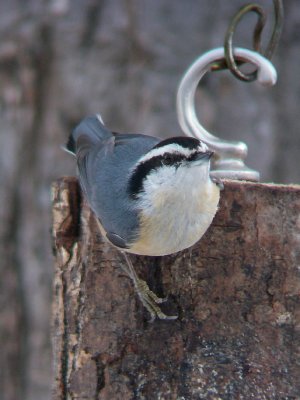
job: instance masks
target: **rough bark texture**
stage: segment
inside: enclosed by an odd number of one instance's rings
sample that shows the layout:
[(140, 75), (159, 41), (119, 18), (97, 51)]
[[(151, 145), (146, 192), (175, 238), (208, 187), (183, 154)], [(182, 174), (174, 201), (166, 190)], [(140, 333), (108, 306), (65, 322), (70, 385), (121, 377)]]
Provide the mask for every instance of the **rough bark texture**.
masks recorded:
[(201, 241), (192, 248), (169, 257), (132, 257), (140, 276), (144, 277), (155, 291), (169, 298), (164, 311), (180, 315), (177, 321), (156, 321), (150, 325), (147, 321), (149, 317), (135, 295), (130, 281), (123, 274), (119, 264), (125, 262), (119, 252), (103, 240), (98, 230), (94, 217), (81, 195), (75, 178), (64, 178), (53, 184), (53, 232), (56, 261), (54, 290), (53, 329), (55, 375), (54, 400), (77, 399), (168, 399), (172, 400), (215, 399), (298, 399), (300, 395), (300, 269), (300, 186), (281, 186), (227, 181), (221, 197), (220, 208), (211, 226)]
[[(108, 126), (117, 131), (143, 132), (163, 137), (180, 134), (175, 108), (175, 97), (179, 80), (187, 67), (199, 55), (210, 48), (222, 45), (225, 31), (232, 16), (246, 0), (0, 0), (0, 271), (0, 396), (4, 400), (50, 400), (51, 366), (49, 328), (53, 263), (50, 245), (50, 200), (49, 189), (52, 181), (60, 176), (76, 174), (73, 159), (60, 150), (71, 130), (86, 115), (100, 112)], [(299, 116), (300, 90), (299, 67), (300, 63), (299, 34), (300, 9), (298, 0), (286, 0), (285, 4), (285, 21), (283, 35), (273, 61), (279, 76), (278, 84), (273, 89), (265, 89), (256, 84), (242, 84), (226, 71), (208, 75), (199, 88), (197, 107), (203, 123), (209, 130), (224, 138), (247, 141), (249, 148), (248, 165), (260, 171), (263, 181), (288, 182), (299, 182), (300, 120)], [(250, 48), (255, 15), (251, 15), (241, 21), (234, 39), (235, 43)], [(272, 21), (272, 0), (257, 0), (269, 12), (269, 29)], [(270, 36), (265, 32), (265, 40)]]

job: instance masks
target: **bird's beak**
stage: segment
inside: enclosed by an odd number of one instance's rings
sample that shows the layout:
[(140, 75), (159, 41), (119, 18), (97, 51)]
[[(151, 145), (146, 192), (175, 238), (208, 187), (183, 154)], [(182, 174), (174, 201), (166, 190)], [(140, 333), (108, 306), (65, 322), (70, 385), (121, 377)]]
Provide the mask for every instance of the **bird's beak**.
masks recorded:
[(209, 151), (204, 154), (206, 154), (208, 159), (211, 159), (214, 154), (214, 152), (213, 151)]
[(197, 154), (197, 157), (192, 161), (206, 161), (210, 160), (214, 153), (215, 152), (209, 151), (208, 151), (201, 153)]

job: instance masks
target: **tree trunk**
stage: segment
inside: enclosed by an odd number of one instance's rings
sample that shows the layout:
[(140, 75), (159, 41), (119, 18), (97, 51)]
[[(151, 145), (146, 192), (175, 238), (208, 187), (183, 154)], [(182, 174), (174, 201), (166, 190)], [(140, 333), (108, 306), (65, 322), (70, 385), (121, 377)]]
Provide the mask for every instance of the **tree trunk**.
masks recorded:
[[(247, 0), (75, 0), (0, 0), (0, 7), (0, 295), (0, 400), (49, 400), (51, 396), (50, 384), (52, 367), (49, 327), (53, 265), (50, 242), (50, 202), (49, 189), (52, 181), (63, 175), (74, 175), (75, 169), (73, 159), (60, 149), (76, 124), (86, 115), (101, 113), (107, 126), (117, 131), (137, 132), (165, 137), (181, 134), (176, 115), (175, 98), (179, 80), (192, 61), (206, 50), (221, 46), (231, 17)], [(256, 84), (242, 84), (227, 71), (208, 74), (199, 87), (196, 101), (201, 120), (208, 130), (225, 139), (246, 141), (249, 146), (248, 166), (260, 171), (262, 180), (287, 183), (300, 181), (299, 157), (300, 137), (299, 21), (300, 17), (299, 0), (284, 1), (285, 13), (284, 31), (273, 60), (278, 72), (278, 84), (272, 89), (263, 88)], [(234, 44), (251, 48), (251, 38), (257, 16), (252, 13), (241, 21), (234, 37)], [(268, 19), (264, 40), (268, 41), (274, 7), (271, 0), (259, 0), (259, 4), (267, 11)]]
[(147, 322), (149, 316), (135, 295), (131, 282), (122, 272), (120, 266), (124, 261), (120, 253), (101, 238), (94, 216), (82, 197), (75, 178), (63, 178), (53, 184), (53, 236), (56, 259), (53, 318), (54, 361), (55, 369), (54, 400), (75, 399), (189, 399), (295, 399), (300, 397), (300, 298), (300, 251), (300, 186), (285, 186), (226, 181), (218, 212), (211, 226), (203, 238), (192, 248), (168, 257), (132, 257), (138, 272), (158, 295), (169, 296), (164, 311), (169, 314), (178, 313), (178, 320)]

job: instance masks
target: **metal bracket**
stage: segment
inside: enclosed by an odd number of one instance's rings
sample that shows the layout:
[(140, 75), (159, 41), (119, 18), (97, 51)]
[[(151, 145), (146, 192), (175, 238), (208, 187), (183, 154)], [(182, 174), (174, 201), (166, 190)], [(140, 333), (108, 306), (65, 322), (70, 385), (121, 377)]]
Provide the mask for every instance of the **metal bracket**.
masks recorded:
[[(212, 70), (214, 63), (224, 60), (224, 47), (211, 50), (205, 53), (197, 59), (188, 69), (184, 75), (180, 83), (177, 94), (177, 113), (180, 126), (184, 133), (188, 136), (196, 137), (207, 144), (209, 148), (215, 152), (212, 163), (211, 175), (217, 178), (222, 178), (242, 180), (259, 181), (260, 176), (258, 172), (247, 167), (244, 163), (247, 153), (247, 145), (243, 142), (222, 140), (208, 132), (200, 123), (196, 114), (195, 107), (195, 93), (198, 85), (203, 76), (208, 72)], [(272, 63), (260, 54), (256, 52), (241, 48), (234, 48), (234, 55), (235, 59), (253, 64), (257, 67), (257, 80), (264, 86), (272, 86), (276, 83), (277, 77), (276, 71)]]

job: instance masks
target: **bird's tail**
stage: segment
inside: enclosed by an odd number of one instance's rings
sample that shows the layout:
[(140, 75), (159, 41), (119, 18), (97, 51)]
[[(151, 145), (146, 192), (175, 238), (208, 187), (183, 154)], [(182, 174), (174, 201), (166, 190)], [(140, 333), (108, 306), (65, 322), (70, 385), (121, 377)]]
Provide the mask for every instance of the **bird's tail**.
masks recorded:
[(104, 126), (102, 119), (100, 115), (94, 115), (85, 118), (80, 122), (78, 126), (74, 129), (69, 138), (64, 149), (65, 150), (75, 155), (78, 150), (84, 146), (85, 148), (93, 146), (102, 141), (111, 137), (112, 133)]

